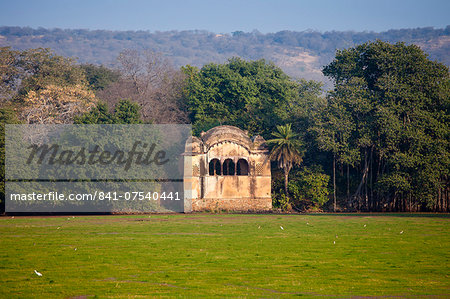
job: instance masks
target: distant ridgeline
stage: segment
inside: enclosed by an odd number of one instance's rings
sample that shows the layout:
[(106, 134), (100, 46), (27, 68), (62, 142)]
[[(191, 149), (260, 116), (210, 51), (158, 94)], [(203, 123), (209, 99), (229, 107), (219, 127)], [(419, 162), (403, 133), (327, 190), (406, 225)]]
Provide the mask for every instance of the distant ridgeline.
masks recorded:
[(118, 31), (75, 29), (46, 29), (42, 28), (34, 29), (27, 27), (0, 27), (0, 46), (9, 46), (19, 50), (42, 47), (53, 49), (57, 54), (77, 58), (79, 62), (86, 63), (102, 64), (108, 66), (114, 66), (119, 52), (126, 48), (149, 49), (162, 53), (171, 59), (176, 66), (180, 66), (188, 64), (200, 67), (209, 62), (221, 63), (234, 56), (238, 56), (248, 60), (265, 59), (273, 62), (284, 70), (289, 76), (325, 81), (321, 71), (322, 66), (326, 65), (334, 58), (336, 49), (342, 49), (366, 42), (378, 39), (392, 43), (399, 42), (412, 43), (418, 45), (429, 54), (432, 60), (438, 60), (450, 67), (450, 25), (444, 29), (424, 28), (392, 30), (380, 33), (370, 32), (355, 32), (351, 31), (341, 32), (333, 31), (324, 33), (313, 31), (296, 32), (292, 31), (282, 31), (275, 33), (262, 34), (256, 30), (250, 33), (239, 31), (228, 34), (218, 34), (200, 30), (155, 32), (145, 31)]

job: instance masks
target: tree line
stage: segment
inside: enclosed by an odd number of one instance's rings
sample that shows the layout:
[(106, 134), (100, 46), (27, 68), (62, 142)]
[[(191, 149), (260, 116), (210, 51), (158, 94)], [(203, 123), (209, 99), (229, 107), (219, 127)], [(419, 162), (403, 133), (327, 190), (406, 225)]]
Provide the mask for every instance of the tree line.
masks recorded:
[(114, 69), (92, 64), (77, 64), (74, 60), (57, 55), (48, 49), (14, 50), (7, 48), (0, 48), (1, 73), (0, 92), (2, 194), (4, 199), (4, 123), (191, 123), (195, 136), (217, 125), (233, 125), (248, 131), (250, 135), (262, 135), (271, 147), (273, 163), (273, 206), (280, 210), (374, 211), (449, 211), (450, 130), (449, 125), (450, 84), (448, 67), (432, 60), (417, 46), (376, 41), (366, 43), (337, 52), (332, 62), (323, 68), (323, 73), (334, 82), (334, 89), (326, 93), (319, 82), (293, 79), (270, 61), (233, 58), (224, 63), (210, 63), (198, 68), (187, 64), (179, 69), (172, 66), (164, 56), (149, 50), (123, 50), (117, 58), (118, 67)]

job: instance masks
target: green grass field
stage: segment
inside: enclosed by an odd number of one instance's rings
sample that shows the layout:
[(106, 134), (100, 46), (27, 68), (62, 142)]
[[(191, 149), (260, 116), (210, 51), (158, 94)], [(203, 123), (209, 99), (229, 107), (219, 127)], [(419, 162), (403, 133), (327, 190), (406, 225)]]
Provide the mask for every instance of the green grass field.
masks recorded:
[[(130, 298), (156, 296), (201, 297), (219, 296), (258, 297), (326, 296), (337, 297), (368, 296), (388, 296), (415, 297), (419, 295), (429, 295), (433, 298), (450, 298), (449, 246), (450, 240), (449, 215), (309, 215), (181, 214), (173, 215), (20, 217), (0, 217), (1, 242), (0, 263), (0, 296), (5, 298), (24, 297), (126, 297)], [(42, 278), (35, 274), (34, 270), (42, 273)]]

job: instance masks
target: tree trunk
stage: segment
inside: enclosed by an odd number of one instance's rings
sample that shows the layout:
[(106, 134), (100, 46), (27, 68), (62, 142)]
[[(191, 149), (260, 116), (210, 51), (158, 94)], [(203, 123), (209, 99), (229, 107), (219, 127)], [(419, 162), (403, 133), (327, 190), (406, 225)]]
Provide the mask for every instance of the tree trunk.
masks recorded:
[(349, 164), (347, 164), (347, 200), (349, 205), (351, 204), (350, 199), (351, 201), (350, 196), (350, 185), (349, 170)]
[(334, 208), (334, 212), (336, 212), (336, 157), (334, 153), (333, 156), (333, 190)]
[(285, 194), (287, 198), (288, 196), (288, 173), (289, 172), (285, 171), (285, 183), (284, 181), (285, 185)]
[(285, 187), (285, 194), (287, 198), (289, 198), (288, 189), (288, 176), (291, 169), (291, 167), (285, 167), (284, 169), (285, 181), (284, 179)]
[(373, 152), (374, 147), (373, 146), (371, 150), (370, 161), (370, 187), (370, 192), (369, 203), (370, 207), (369, 208), (368, 207), (369, 211), (373, 211), (374, 202), (373, 189), (373, 174), (374, 170), (373, 161)]
[(364, 187), (367, 177), (369, 169), (369, 165), (367, 159), (367, 150), (366, 148), (365, 155), (365, 163), (363, 172), (361, 180), (359, 185), (353, 196), (355, 198), (358, 200), (358, 204), (360, 204), (360, 201), (362, 192), (362, 188)]
[(443, 197), (441, 195), (441, 188), (438, 188), (438, 194), (437, 196), (439, 204), (439, 211), (442, 212), (443, 210)]

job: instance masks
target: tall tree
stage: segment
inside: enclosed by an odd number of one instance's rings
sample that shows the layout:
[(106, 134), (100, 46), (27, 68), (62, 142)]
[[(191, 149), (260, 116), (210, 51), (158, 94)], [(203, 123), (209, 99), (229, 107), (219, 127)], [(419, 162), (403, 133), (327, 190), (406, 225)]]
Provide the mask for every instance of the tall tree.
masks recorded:
[(298, 139), (298, 135), (292, 131), (291, 124), (287, 124), (278, 126), (277, 127), (277, 131), (272, 133), (274, 138), (267, 141), (268, 145), (272, 145), (269, 156), (270, 159), (277, 162), (278, 167), (284, 171), (285, 183), (285, 193), (288, 198), (288, 177), (290, 172), (294, 165), (300, 165), (303, 160), (303, 153), (302, 149), (303, 145), (302, 141)]
[(247, 130), (252, 134), (258, 133), (268, 138), (277, 125), (285, 123), (289, 116), (289, 102), (298, 96), (298, 84), (292, 80), (280, 69), (274, 65), (263, 60), (253, 61), (245, 61), (239, 58), (233, 58), (224, 64), (207, 64), (200, 70), (190, 67), (183, 68), (188, 82), (185, 95), (190, 117), (195, 133), (219, 124), (234, 125)]
[(358, 149), (359, 161), (355, 165), (360, 172), (360, 179), (353, 196), (357, 201), (359, 206), (368, 209), (384, 209), (395, 210), (418, 209), (425, 205), (429, 208), (448, 207), (448, 201), (450, 158), (450, 131), (449, 124), (450, 91), (449, 70), (442, 64), (429, 60), (424, 52), (417, 46), (400, 43), (394, 45), (380, 41), (376, 41), (338, 52), (334, 61), (324, 68), (324, 74), (335, 80), (335, 88), (329, 95), (328, 112), (338, 120), (338, 126), (329, 132), (336, 134), (340, 132), (339, 125), (350, 121), (349, 141)]

